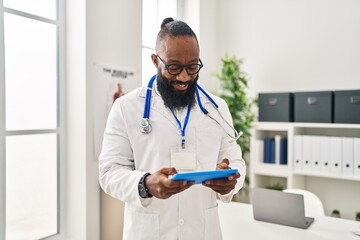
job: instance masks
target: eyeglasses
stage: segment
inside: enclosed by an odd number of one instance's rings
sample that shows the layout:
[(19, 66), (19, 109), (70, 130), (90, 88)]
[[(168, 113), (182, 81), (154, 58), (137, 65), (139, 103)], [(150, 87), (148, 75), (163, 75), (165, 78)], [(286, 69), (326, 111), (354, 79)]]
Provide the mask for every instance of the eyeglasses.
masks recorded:
[(181, 64), (165, 64), (163, 60), (157, 55), (156, 55), (164, 67), (164, 69), (166, 69), (170, 75), (174, 75), (175, 76), (180, 74), (183, 70), (183, 68), (185, 68), (188, 75), (194, 75), (198, 73), (203, 66), (201, 59), (199, 59), (200, 64), (179, 65)]

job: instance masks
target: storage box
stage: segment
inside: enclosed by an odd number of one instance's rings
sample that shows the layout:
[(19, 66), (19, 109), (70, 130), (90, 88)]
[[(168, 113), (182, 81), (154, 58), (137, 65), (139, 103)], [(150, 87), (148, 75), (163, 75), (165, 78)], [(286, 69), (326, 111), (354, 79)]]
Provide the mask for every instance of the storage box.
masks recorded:
[(294, 93), (294, 122), (308, 122), (329, 123), (333, 122), (333, 91), (323, 91), (321, 92), (300, 92)]
[(266, 121), (289, 122), (293, 122), (293, 93), (259, 93), (259, 121)]
[(346, 91), (335, 91), (334, 94), (334, 122), (337, 123), (360, 123), (360, 90), (348, 90)]

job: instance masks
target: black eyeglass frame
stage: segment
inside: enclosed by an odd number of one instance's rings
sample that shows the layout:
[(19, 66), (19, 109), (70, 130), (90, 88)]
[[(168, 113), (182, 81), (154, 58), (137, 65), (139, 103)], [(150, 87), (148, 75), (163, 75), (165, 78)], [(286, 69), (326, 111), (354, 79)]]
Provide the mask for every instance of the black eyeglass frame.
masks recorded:
[[(165, 64), (161, 57), (157, 55), (155, 55), (160, 61), (164, 68), (165, 69), (167, 70), (170, 75), (176, 76), (180, 74), (183, 71), (184, 67), (188, 75), (193, 75), (198, 74), (202, 67), (204, 66), (201, 60), (202, 59), (199, 59), (199, 63), (197, 64), (179, 65), (181, 64)], [(189, 67), (194, 66), (196, 65), (198, 68), (198, 70), (196, 72), (192, 73), (189, 72)], [(171, 66), (175, 66), (179, 69), (177, 73), (172, 73), (169, 71), (173, 71), (175, 70), (171, 70)]]

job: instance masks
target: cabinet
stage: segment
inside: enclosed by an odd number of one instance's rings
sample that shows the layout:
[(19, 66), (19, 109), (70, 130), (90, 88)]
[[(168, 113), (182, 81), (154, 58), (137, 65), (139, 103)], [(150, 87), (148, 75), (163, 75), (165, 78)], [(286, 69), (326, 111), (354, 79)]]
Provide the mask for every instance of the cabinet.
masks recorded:
[[(330, 215), (333, 209), (338, 209), (341, 213), (341, 217), (354, 220), (356, 212), (360, 211), (360, 175), (357, 173), (351, 174), (315, 168), (315, 162), (313, 162), (311, 167), (302, 167), (296, 166), (297, 160), (294, 156), (299, 149), (297, 141), (299, 137), (308, 138), (314, 138), (313, 142), (307, 144), (309, 148), (314, 148), (313, 154), (310, 158), (316, 161), (320, 156), (317, 151), (320, 147), (319, 138), (343, 139), (351, 139), (360, 138), (360, 124), (339, 124), (307, 123), (257, 122), (252, 131), (249, 172), (250, 174), (250, 187), (266, 187), (270, 185), (279, 184), (287, 188), (297, 188), (309, 190), (317, 195), (322, 200), (325, 210), (326, 215)], [(271, 163), (264, 163), (264, 153), (263, 140), (267, 138), (273, 138), (276, 136), (280, 136), (287, 139), (287, 164)], [(335, 162), (340, 160), (338, 159), (343, 153), (334, 151), (334, 146), (329, 145), (323, 156)], [(305, 155), (311, 155), (305, 146), (305, 150), (301, 149)], [(350, 151), (343, 150), (345, 155)], [(354, 165), (354, 169), (359, 166)]]

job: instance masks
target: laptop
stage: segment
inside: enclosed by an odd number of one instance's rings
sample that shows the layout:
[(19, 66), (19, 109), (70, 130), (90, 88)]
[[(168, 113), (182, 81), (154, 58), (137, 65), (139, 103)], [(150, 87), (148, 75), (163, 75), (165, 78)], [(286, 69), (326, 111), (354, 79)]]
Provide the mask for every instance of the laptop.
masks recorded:
[(250, 200), (253, 206), (253, 211), (254, 219), (257, 220), (299, 228), (306, 229), (314, 222), (314, 218), (310, 217), (305, 217), (304, 197), (300, 194), (290, 193), (275, 190), (260, 188), (251, 188), (250, 191)]

